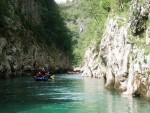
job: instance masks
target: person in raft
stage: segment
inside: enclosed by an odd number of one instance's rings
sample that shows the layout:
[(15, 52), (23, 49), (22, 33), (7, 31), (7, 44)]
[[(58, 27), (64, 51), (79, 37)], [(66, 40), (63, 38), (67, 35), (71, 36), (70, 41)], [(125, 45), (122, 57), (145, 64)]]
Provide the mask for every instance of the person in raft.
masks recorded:
[(45, 73), (45, 77), (50, 78), (50, 74), (51, 73), (47, 72)]
[(37, 78), (38, 77), (42, 77), (42, 73), (41, 72), (37, 72), (35, 77)]
[(45, 70), (43, 67), (41, 72), (42, 74), (42, 76), (45, 76), (46, 71)]

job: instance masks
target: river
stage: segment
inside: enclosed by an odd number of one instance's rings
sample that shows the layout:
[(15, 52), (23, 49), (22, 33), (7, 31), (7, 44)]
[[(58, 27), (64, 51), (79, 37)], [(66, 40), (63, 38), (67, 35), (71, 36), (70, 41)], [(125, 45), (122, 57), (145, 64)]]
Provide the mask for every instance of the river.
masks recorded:
[(113, 91), (109, 91), (104, 88), (104, 84), (102, 80), (100, 79), (83, 77), (79, 75), (78, 75), (59, 74), (61, 75), (56, 75), (55, 80), (46, 81), (40, 82), (42, 81), (36, 81), (31, 77), (30, 76), (26, 77), (19, 77), (12, 79), (4, 80), (0, 80), (0, 113), (149, 113), (150, 109), (150, 102), (143, 99), (137, 98), (133, 98), (119, 95), (117, 92)]

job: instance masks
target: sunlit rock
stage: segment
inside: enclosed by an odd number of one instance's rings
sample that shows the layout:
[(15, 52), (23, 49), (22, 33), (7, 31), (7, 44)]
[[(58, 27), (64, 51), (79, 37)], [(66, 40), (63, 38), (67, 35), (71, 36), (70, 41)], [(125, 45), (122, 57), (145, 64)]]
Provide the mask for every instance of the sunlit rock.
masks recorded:
[[(84, 73), (88, 72), (92, 77), (95, 72), (99, 77), (104, 79), (106, 84), (105, 85), (106, 88), (115, 89), (122, 93), (123, 94), (133, 96), (139, 96), (143, 97), (150, 98), (150, 87), (149, 89), (150, 80), (149, 75), (150, 77), (150, 55), (147, 49), (148, 48), (141, 48), (137, 43), (130, 41), (135, 39), (140, 42), (141, 40), (140, 34), (141, 34), (145, 37), (142, 37), (144, 41), (145, 45), (149, 46), (150, 41), (149, 23), (147, 26), (146, 21), (149, 20), (150, 6), (150, 1), (148, 0), (139, 1), (137, 0), (132, 0), (131, 4), (130, 13), (130, 18), (128, 22), (128, 17), (124, 18), (126, 17), (112, 16), (108, 17), (105, 27), (105, 31), (104, 31), (100, 45), (100, 51), (97, 52), (98, 55), (97, 55), (96, 59), (98, 59), (98, 63), (94, 64), (95, 60), (90, 56), (92, 56), (97, 53), (91, 51), (93, 50), (92, 49), (88, 50), (88, 54), (84, 54), (86, 59), (88, 58), (88, 60), (85, 60), (85, 64), (89, 67), (90, 71), (88, 69), (84, 70)], [(93, 70), (94, 65), (97, 66), (96, 70)], [(124, 24), (120, 26), (120, 22), (124, 23)], [(131, 30), (132, 34), (128, 31)]]

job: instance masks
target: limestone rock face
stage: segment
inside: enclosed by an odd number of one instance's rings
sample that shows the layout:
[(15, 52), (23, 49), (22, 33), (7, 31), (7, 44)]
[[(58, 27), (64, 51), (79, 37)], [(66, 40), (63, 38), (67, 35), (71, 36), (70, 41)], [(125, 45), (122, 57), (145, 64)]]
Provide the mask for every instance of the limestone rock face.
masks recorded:
[(90, 76), (94, 77), (98, 77), (97, 73), (98, 63), (97, 64), (98, 60), (98, 53), (96, 49), (97, 48), (92, 47), (92, 44), (91, 47), (88, 48), (85, 53), (85, 59), (84, 57), (85, 61), (85, 64), (83, 70), (84, 70), (82, 74), (82, 76), (85, 76), (90, 77)]
[(0, 38), (0, 54), (2, 54), (2, 51), (7, 43), (6, 39), (4, 38)]
[(146, 20), (148, 19), (150, 7), (150, 1), (148, 0), (132, 0), (132, 4), (131, 9), (132, 12), (131, 13), (130, 19), (131, 23), (131, 26), (130, 27), (133, 34), (136, 35), (142, 32), (146, 29)]
[[(132, 5), (130, 9), (130, 18), (117, 16), (112, 16), (114, 17), (109, 16), (106, 23), (105, 31), (104, 31), (100, 45), (100, 49), (97, 53), (97, 51), (92, 51), (95, 49), (87, 49), (88, 53), (85, 54), (85, 69), (83, 72), (83, 76), (92, 76), (100, 78), (103, 78), (106, 82), (105, 86), (108, 88), (112, 89), (113, 88), (124, 94), (135, 96), (142, 96), (148, 98), (150, 98), (150, 78), (149, 80), (150, 72), (150, 53), (145, 49), (149, 46), (150, 40), (149, 42), (150, 35), (149, 24), (150, 23), (146, 22), (150, 20), (149, 14), (150, 16), (150, 1), (148, 0), (132, 0)], [(139, 44), (132, 41), (134, 38), (141, 43), (147, 47), (143, 48)], [(140, 37), (141, 34), (144, 34), (144, 37)], [(120, 25), (120, 22), (125, 23), (122, 25)], [(131, 29), (131, 34), (130, 32)], [(142, 42), (139, 41), (144, 41)]]
[(121, 82), (119, 81), (125, 82), (124, 78), (120, 77), (122, 76), (126, 76), (126, 75), (128, 71), (127, 64), (128, 66), (128, 57), (131, 49), (131, 45), (127, 43), (127, 32), (128, 26), (123, 26), (120, 28), (118, 27), (117, 20), (114, 20), (114, 21), (110, 19), (109, 23), (106, 28), (106, 32), (103, 37), (104, 37), (101, 42), (101, 57), (103, 60), (105, 62), (103, 67), (107, 68), (106, 69), (105, 78), (107, 78), (106, 85), (106, 87), (110, 87), (109, 83), (110, 84), (111, 82), (111, 86), (118, 87), (118, 89), (120, 85), (120, 89), (122, 87), (119, 82)]

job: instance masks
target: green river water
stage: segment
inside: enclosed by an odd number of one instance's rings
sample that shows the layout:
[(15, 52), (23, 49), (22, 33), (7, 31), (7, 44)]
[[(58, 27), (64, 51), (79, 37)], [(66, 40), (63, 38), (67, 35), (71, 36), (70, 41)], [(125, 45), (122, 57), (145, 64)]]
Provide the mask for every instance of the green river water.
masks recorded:
[(104, 88), (104, 84), (102, 80), (101, 79), (82, 77), (79, 75), (74, 75), (63, 74), (59, 75), (56, 75), (55, 80), (46, 81), (40, 82), (42, 81), (36, 81), (31, 77), (20, 77), (12, 79), (6, 80), (0, 80), (0, 113), (150, 113), (150, 102), (143, 99), (137, 98), (133, 98), (122, 96), (113, 91), (109, 91)]

